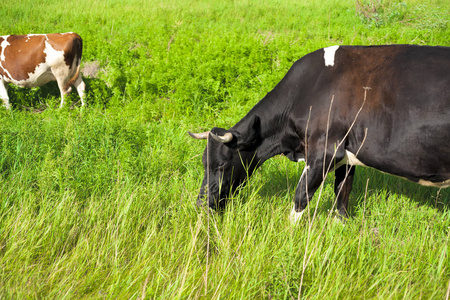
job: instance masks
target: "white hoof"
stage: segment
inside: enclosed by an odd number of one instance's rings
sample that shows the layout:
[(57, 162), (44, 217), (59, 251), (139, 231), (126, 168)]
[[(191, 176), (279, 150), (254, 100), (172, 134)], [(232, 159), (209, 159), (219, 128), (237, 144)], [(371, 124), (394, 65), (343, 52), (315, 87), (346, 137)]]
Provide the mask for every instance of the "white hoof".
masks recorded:
[(345, 220), (344, 220), (338, 216), (334, 216), (332, 220), (333, 224), (338, 224), (343, 227), (345, 227)]
[(290, 220), (293, 225), (297, 224), (298, 222), (301, 218), (304, 212), (304, 210), (300, 212), (296, 212), (294, 207), (291, 212), (290, 216)]

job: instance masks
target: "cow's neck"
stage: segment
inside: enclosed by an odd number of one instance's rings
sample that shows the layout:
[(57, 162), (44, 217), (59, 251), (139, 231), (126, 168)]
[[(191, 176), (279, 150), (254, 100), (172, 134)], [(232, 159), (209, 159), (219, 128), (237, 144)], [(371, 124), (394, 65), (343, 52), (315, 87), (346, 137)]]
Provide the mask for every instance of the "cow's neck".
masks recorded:
[(289, 123), (289, 119), (292, 106), (287, 103), (292, 103), (292, 102), (280, 100), (280, 97), (275, 97), (274, 92), (270, 93), (257, 104), (239, 123), (233, 127), (237, 130), (245, 130), (245, 125), (249, 119), (256, 115), (260, 118), (261, 129), (259, 133), (260, 136), (259, 141), (260, 141), (256, 148), (256, 156), (261, 163), (274, 156), (281, 154), (285, 154), (291, 159), (293, 159), (289, 153), (293, 153), (300, 143), (300, 139), (292, 127)]

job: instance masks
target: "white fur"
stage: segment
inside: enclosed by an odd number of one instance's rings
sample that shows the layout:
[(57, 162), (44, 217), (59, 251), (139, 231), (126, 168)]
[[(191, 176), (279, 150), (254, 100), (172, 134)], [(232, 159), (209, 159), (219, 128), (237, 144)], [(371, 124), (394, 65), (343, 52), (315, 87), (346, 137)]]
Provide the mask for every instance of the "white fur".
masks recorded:
[(0, 45), (2, 49), (2, 52), (0, 54), (0, 61), (5, 61), (5, 56), (4, 54), (5, 48), (9, 45), (11, 44), (7, 41), (7, 38), (10, 36), (2, 36), (3, 39), (4, 37), (4, 39)]
[(5, 107), (6, 109), (10, 109), (9, 98), (7, 92), (6, 86), (3, 79), (0, 76), (0, 99), (2, 99)]
[(418, 183), (424, 186), (427, 186), (441, 188), (445, 188), (450, 187), (450, 179), (446, 180), (442, 182), (433, 182), (420, 179)]
[[(345, 164), (353, 166), (359, 166), (368, 167), (358, 159), (355, 154), (351, 153), (350, 151), (346, 150), (346, 153), (344, 158), (337, 164), (336, 168)], [(445, 188), (450, 187), (450, 179), (440, 182), (433, 182), (421, 179), (417, 182), (424, 186), (434, 187), (439, 188)], [(398, 177), (406, 179), (406, 178), (400, 176), (396, 176)]]
[(337, 164), (337, 166), (341, 166), (345, 164), (353, 166), (361, 166), (366, 167), (366, 165), (359, 160), (356, 156), (356, 155), (351, 152), (347, 150), (346, 149), (344, 158)]
[(325, 66), (329, 67), (330, 66), (334, 66), (335, 60), (335, 54), (339, 46), (335, 45), (337, 46), (332, 46), (325, 48), (324, 49), (324, 54)]
[[(10, 108), (9, 102), (9, 98), (7, 92), (7, 87), (4, 80), (2, 76), (0, 76), (0, 99), (2, 99), (5, 107), (8, 109)], [(4, 56), (5, 48), (10, 44), (7, 40), (9, 36), (2, 36), (3, 40), (4, 39), (0, 45), (1, 49), (2, 49), (0, 55), (0, 68), (2, 68), (2, 70), (6, 72), (6, 70), (4, 70), (2, 65), (1, 62), (6, 60), (5, 59), (5, 54)]]
[(295, 224), (299, 223), (298, 222), (301, 218), (305, 211), (306, 210), (304, 210), (300, 212), (296, 212), (295, 209), (295, 204), (291, 212), (290, 217), (291, 224), (295, 225)]

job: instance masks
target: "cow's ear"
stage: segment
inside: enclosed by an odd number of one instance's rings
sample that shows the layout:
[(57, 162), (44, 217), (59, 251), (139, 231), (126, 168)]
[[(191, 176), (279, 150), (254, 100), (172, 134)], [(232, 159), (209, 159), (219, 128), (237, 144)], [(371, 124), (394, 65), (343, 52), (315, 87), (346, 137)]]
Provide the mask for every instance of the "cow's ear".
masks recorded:
[(227, 146), (231, 148), (237, 148), (241, 150), (250, 148), (255, 147), (260, 139), (260, 133), (261, 127), (260, 118), (257, 116), (253, 116), (247, 121), (245, 121), (238, 127), (243, 128), (238, 131), (233, 129), (227, 130), (222, 128), (214, 127), (210, 132), (212, 136), (215, 140), (223, 143)]

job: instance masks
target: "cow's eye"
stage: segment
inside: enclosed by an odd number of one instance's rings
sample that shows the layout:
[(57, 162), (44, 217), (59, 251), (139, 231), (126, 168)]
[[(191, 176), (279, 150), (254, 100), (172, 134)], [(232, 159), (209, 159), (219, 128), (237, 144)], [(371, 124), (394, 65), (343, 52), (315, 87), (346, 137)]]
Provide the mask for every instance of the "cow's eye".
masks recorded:
[(219, 170), (223, 170), (226, 164), (225, 162), (221, 163), (220, 162), (219, 167), (218, 165)]

